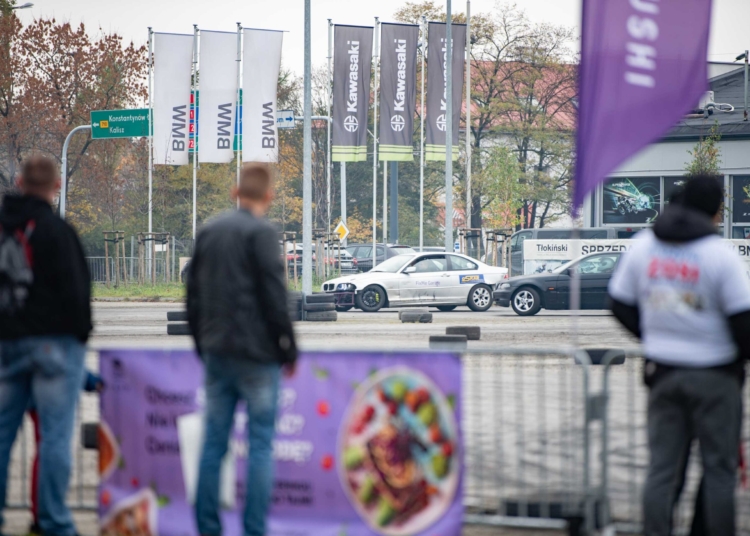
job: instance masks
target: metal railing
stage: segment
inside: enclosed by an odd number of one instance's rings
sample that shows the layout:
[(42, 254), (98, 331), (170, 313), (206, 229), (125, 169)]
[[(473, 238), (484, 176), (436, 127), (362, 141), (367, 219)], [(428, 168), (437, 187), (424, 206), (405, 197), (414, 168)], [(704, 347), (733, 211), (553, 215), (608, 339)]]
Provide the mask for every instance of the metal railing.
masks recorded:
[(464, 500), (469, 522), (496, 525), (562, 529), (571, 524), (593, 530), (595, 523), (594, 514), (598, 502), (591, 479), (591, 459), (588, 447), (591, 427), (597, 418), (589, 391), (589, 357), (584, 351), (504, 349), (496, 351), (472, 350), (463, 357), (463, 429), (466, 454), (466, 464)]

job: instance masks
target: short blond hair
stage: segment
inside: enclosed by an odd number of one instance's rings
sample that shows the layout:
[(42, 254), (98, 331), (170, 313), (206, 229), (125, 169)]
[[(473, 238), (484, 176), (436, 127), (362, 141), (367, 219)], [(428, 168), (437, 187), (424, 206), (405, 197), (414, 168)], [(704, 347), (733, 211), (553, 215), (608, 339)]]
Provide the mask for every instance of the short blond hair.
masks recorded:
[(273, 174), (271, 168), (267, 165), (259, 163), (249, 163), (242, 166), (238, 193), (239, 197), (245, 198), (258, 201), (264, 199), (273, 186)]

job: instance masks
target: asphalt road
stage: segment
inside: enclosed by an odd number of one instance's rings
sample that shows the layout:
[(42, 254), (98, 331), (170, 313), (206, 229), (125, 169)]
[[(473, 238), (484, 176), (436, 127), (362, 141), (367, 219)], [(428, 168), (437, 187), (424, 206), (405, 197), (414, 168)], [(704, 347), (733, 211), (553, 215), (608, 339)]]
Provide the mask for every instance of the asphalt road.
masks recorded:
[[(473, 325), (482, 327), (482, 341), (469, 343), (473, 346), (558, 348), (574, 344), (573, 330), (574, 320), (570, 312), (544, 311), (533, 317), (519, 317), (509, 309), (494, 307), (484, 313), (471, 312), (467, 307), (461, 307), (451, 312), (440, 312), (433, 308), (433, 324), (403, 324), (399, 321), (397, 309), (382, 310), (376, 313), (353, 312), (339, 313), (337, 322), (300, 322), (294, 326), (302, 349), (335, 349), (339, 350), (370, 349), (427, 348), (429, 335), (444, 334), (448, 325)], [(166, 336), (166, 312), (182, 309), (182, 304), (107, 302), (98, 302), (94, 309), (95, 330), (91, 342), (92, 348), (119, 347), (191, 347), (190, 337)], [(578, 323), (578, 344), (585, 347), (632, 346), (635, 342), (606, 311), (582, 311)]]

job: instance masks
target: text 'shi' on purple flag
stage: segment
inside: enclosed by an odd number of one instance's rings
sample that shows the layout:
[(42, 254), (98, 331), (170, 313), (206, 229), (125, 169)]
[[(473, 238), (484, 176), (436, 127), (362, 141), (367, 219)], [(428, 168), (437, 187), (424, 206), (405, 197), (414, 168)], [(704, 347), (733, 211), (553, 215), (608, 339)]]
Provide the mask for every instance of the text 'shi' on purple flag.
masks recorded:
[(576, 213), (586, 195), (627, 159), (646, 146), (662, 137), (690, 110), (694, 108), (707, 88), (707, 54), (712, 0), (584, 0), (582, 20), (582, 49), (579, 82), (580, 105), (577, 138), (577, 153), (573, 205)]

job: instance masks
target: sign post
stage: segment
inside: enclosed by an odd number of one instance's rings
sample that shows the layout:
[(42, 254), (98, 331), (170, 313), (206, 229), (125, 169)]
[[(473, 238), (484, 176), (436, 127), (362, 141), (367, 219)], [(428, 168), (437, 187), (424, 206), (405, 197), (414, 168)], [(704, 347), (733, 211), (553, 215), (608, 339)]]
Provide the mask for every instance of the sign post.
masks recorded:
[(130, 109), (128, 110), (112, 110), (94, 111), (90, 112), (92, 133), (92, 139), (106, 139), (140, 137), (147, 137), (149, 134), (149, 109)]
[(149, 137), (149, 109), (133, 109), (131, 110), (107, 110), (90, 112), (90, 124), (78, 126), (69, 133), (64, 143), (62, 154), (61, 188), (59, 206), (60, 217), (64, 219), (66, 214), (67, 180), (67, 158), (68, 146), (74, 133), (84, 130), (91, 130), (92, 139), (106, 139), (140, 137)]

